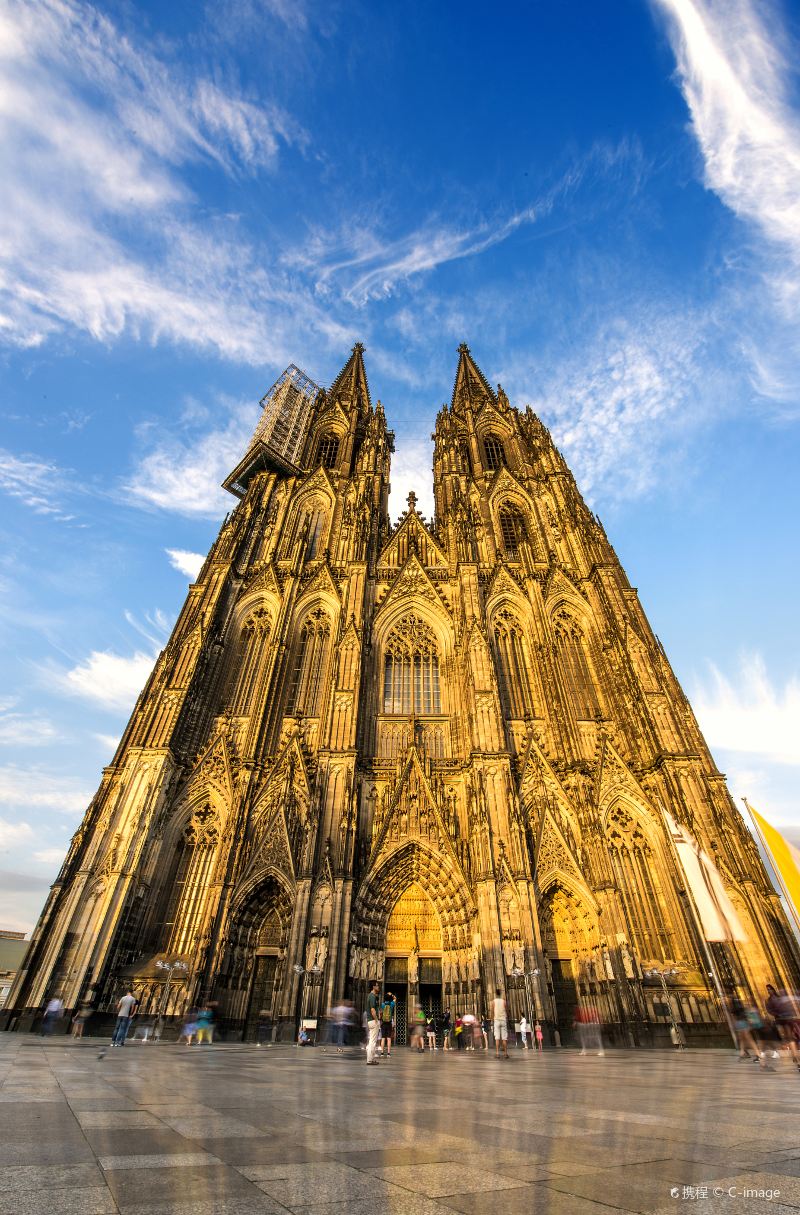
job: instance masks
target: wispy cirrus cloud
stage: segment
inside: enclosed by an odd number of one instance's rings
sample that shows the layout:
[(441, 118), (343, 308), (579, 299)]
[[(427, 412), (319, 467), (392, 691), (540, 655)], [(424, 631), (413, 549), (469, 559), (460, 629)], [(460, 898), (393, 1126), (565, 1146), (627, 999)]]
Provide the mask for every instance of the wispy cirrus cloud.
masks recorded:
[(341, 297), (352, 304), (361, 305), (372, 299), (388, 296), (396, 286), (419, 274), (447, 263), (479, 254), (504, 241), (522, 226), (536, 222), (540, 209), (532, 206), (496, 222), (485, 221), (463, 229), (453, 228), (434, 220), (398, 238), (382, 240), (377, 231), (359, 227), (338, 235), (316, 233), (302, 254), (294, 255), (293, 261), (308, 270), (317, 270), (317, 289), (325, 292), (338, 279)]
[(508, 240), (519, 230), (538, 223), (553, 213), (557, 204), (564, 206), (581, 187), (591, 181), (607, 189), (623, 165), (628, 189), (635, 191), (644, 162), (640, 146), (635, 141), (623, 140), (616, 144), (595, 143), (584, 155), (576, 158), (555, 182), (528, 205), (515, 211), (480, 217), (457, 225), (435, 214), (401, 236), (387, 236), (380, 226), (365, 220), (349, 221), (341, 229), (313, 230), (304, 248), (287, 254), (284, 261), (315, 276), (316, 290), (324, 296), (334, 292), (351, 305), (362, 306), (371, 300), (384, 298), (416, 276), (452, 262), (479, 255)]
[(41, 768), (22, 768), (15, 765), (1, 765), (0, 770), (0, 806), (46, 809), (71, 814), (83, 810), (92, 795), (73, 779), (63, 777)]
[(31, 455), (16, 455), (0, 448), (0, 490), (21, 503), (37, 514), (49, 516), (63, 522), (71, 521), (75, 516), (67, 512), (64, 504), (69, 491), (66, 473), (54, 463)]
[(141, 506), (189, 516), (218, 518), (229, 509), (234, 501), (220, 484), (242, 457), (258, 420), (258, 407), (252, 402), (234, 401), (226, 398), (218, 401), (213, 416), (226, 419), (221, 426), (212, 421), (210, 411), (203, 409), (192, 410), (188, 420), (166, 432), (162, 427), (151, 444), (149, 431), (143, 437), (141, 454), (137, 457), (133, 471), (121, 489), (126, 498)]
[(55, 688), (63, 693), (88, 701), (115, 712), (126, 712), (131, 710), (152, 669), (155, 658), (154, 652), (137, 651), (130, 655), (122, 655), (107, 651), (92, 651), (85, 660), (66, 670), (55, 668), (48, 669), (48, 679)]
[(165, 549), (172, 566), (179, 572), (185, 575), (194, 581), (199, 574), (205, 559), (202, 554), (180, 549)]
[(711, 747), (783, 764), (800, 765), (800, 675), (790, 676), (782, 686), (770, 679), (762, 656), (757, 653), (743, 655), (734, 676), (726, 675), (710, 662), (706, 676), (695, 678), (692, 701), (697, 717)]
[(80, 0), (9, 0), (0, 10), (0, 153), (4, 167), (4, 204), (0, 218), (0, 340), (30, 348), (63, 329), (81, 330), (104, 342), (122, 334), (187, 343), (248, 362), (281, 361), (287, 338), (297, 325), (324, 335), (341, 332), (311, 295), (276, 266), (267, 247), (255, 248), (232, 216), (210, 214), (193, 194), (185, 168), (197, 163), (232, 177), (273, 171), (283, 146), (305, 147), (307, 136), (289, 116), (271, 102), (244, 97), (127, 35), (97, 8)]
[(794, 72), (798, 52), (779, 10), (771, 3), (737, 0), (650, 0), (654, 8), (665, 16), (682, 90), (703, 160), (705, 183), (735, 215), (748, 224), (753, 248), (769, 297), (758, 303), (760, 309), (771, 305), (775, 315), (755, 319), (753, 293), (746, 302), (741, 342), (750, 359), (752, 384), (759, 394), (777, 402), (795, 401), (799, 391), (800, 336), (796, 324), (800, 262), (800, 115), (797, 111)]
[(710, 423), (726, 394), (719, 392), (723, 375), (706, 356), (706, 347), (714, 338), (712, 317), (646, 303), (642, 300), (637, 317), (624, 315), (600, 326), (578, 353), (564, 352), (546, 376), (537, 375), (533, 394), (525, 391), (526, 370), (516, 367), (511, 377), (549, 427), (574, 472), (582, 491), (592, 500), (619, 501), (644, 496), (663, 480), (665, 456), (674, 463), (677, 449), (691, 429)]
[(59, 737), (59, 732), (53, 723), (39, 713), (30, 714), (18, 711), (16, 699), (8, 699), (0, 703), (0, 747), (34, 747), (48, 745)]
[(0, 852), (4, 852), (24, 844), (34, 838), (34, 832), (30, 824), (23, 822), (13, 822), (0, 818)]

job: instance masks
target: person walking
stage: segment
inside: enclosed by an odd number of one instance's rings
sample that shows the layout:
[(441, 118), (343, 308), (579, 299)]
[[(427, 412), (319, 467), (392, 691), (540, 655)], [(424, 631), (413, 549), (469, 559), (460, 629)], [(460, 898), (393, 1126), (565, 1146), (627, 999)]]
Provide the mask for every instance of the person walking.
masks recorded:
[(117, 1019), (111, 1041), (111, 1046), (124, 1047), (130, 1023), (138, 1006), (138, 1001), (129, 988), (127, 992), (118, 1002), (117, 1009)]
[(373, 981), (367, 1000), (366, 1014), (367, 1018), (367, 1034), (366, 1061), (368, 1066), (379, 1065), (376, 1056), (381, 1027), (380, 1016), (380, 987), (378, 981)]
[(485, 1012), (481, 1018), (480, 1026), (482, 1043), (482, 1050), (489, 1051), (489, 1034), (491, 1027), (491, 1023), (488, 1016)]
[(537, 1019), (534, 1029), (534, 1033), (536, 1044), (536, 1048), (538, 1052), (542, 1052), (543, 1048), (543, 1030), (540, 1022)]
[(797, 1037), (800, 1032), (800, 1018), (795, 1000), (782, 988), (779, 992), (772, 984), (767, 984), (766, 988), (767, 994), (766, 1011), (773, 1020), (776, 1035), (781, 1044), (786, 1046), (796, 1067), (800, 1070), (800, 1056), (798, 1052)]
[(197, 1045), (211, 1045), (213, 1041), (215, 1014), (215, 1008), (213, 1004), (208, 1004), (201, 1009), (196, 1021), (196, 1037)]
[(502, 1045), (503, 1058), (508, 1059), (508, 1018), (506, 1000), (502, 997), (500, 988), (496, 988), (492, 1004), (493, 1024), (496, 1052), (496, 1058), (500, 1058), (500, 1050)]
[(60, 995), (55, 995), (47, 1003), (42, 1020), (40, 1032), (41, 1036), (48, 1036), (52, 1035), (56, 1022), (62, 1018), (64, 1011), (64, 1005)]
[(428, 1049), (434, 1051), (438, 1050), (436, 1035), (436, 1025), (434, 1012), (432, 1010), (426, 1019)]
[(519, 1025), (519, 1030), (523, 1048), (527, 1051), (529, 1048), (528, 1040), (529, 1026), (526, 1017), (523, 1015), (520, 1020)]
[(416, 1048), (419, 1053), (424, 1053), (425, 1045), (425, 1035), (427, 1019), (424, 1011), (420, 1005), (416, 1010), (414, 1016), (413, 1039), (412, 1043)]
[(91, 1014), (92, 1008), (88, 1002), (83, 1002), (80, 1006), (74, 1017), (71, 1031), (73, 1038), (78, 1039), (83, 1037), (86, 1022)]
[(379, 1053), (387, 1058), (391, 1057), (391, 1050), (396, 1011), (396, 1000), (392, 992), (386, 992), (381, 1007), (380, 1017), (381, 1021), (381, 1037)]
[(347, 1026), (348, 1010), (345, 1002), (341, 1001), (332, 1007), (329, 1015), (331, 1044), (336, 1048), (337, 1053), (344, 1053), (344, 1046)]
[(443, 1050), (448, 1051), (451, 1049), (452, 1020), (451, 1012), (448, 1007), (444, 1013), (442, 1018)]
[(463, 1033), (463, 1020), (460, 1014), (457, 1014), (455, 1020), (453, 1036), (455, 1040), (457, 1050), (461, 1050), (464, 1048)]

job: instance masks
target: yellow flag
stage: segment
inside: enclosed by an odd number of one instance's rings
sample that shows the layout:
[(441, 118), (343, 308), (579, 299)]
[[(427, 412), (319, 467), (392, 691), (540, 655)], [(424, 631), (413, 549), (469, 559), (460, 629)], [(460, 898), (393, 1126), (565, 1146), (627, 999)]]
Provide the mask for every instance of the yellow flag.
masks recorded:
[(768, 851), (773, 865), (782, 883), (787, 898), (791, 901), (795, 916), (800, 919), (800, 851), (791, 844), (756, 811), (745, 801), (751, 813)]

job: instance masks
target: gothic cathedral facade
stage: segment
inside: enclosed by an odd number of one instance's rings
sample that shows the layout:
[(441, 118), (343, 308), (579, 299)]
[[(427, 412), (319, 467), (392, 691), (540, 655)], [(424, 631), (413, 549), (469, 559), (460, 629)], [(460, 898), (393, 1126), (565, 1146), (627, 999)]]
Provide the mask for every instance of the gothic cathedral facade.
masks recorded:
[[(513, 1009), (568, 1033), (577, 1002), (592, 1005), (622, 1043), (663, 1040), (668, 1019), (658, 970), (672, 970), (671, 1011), (691, 1038), (714, 1037), (724, 1020), (709, 969), (713, 960), (725, 984), (758, 999), (766, 982), (791, 983), (796, 960), (781, 906), (670, 665), (609, 542), (541, 421), (492, 388), (462, 345), (451, 403), (437, 416), (434, 440), (435, 519), (425, 520), (413, 495), (396, 527), (387, 515), (393, 437), (380, 402), (372, 403), (359, 344), (327, 392), (292, 368), (227, 486), (240, 500), (223, 525), (146, 685), (50, 894), (4, 1016), (22, 1019), (56, 991), (69, 1009), (87, 1000), (109, 1012), (128, 982), (141, 998), (141, 1012), (179, 1017), (191, 1004), (214, 999), (227, 1036), (249, 1040), (266, 1016), (284, 1040), (345, 996), (363, 1007), (368, 981), (377, 977), (398, 996), (399, 1032), (410, 1006), (482, 1013), (499, 986)], [(703, 946), (665, 829), (662, 809), (688, 828), (714, 860), (749, 936), (748, 945)], [(166, 990), (164, 963), (182, 962)]]

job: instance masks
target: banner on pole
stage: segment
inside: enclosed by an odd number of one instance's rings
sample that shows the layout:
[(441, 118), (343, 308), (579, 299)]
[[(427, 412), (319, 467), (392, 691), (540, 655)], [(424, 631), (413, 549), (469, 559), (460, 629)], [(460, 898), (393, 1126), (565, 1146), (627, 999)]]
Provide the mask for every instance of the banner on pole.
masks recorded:
[(662, 811), (680, 864), (695, 905), (704, 937), (708, 941), (744, 942), (748, 939), (717, 868), (686, 828), (679, 825), (662, 806)]
[(800, 851), (791, 844), (754, 809), (745, 798), (745, 804), (750, 812), (758, 828), (774, 868), (783, 886), (786, 898), (790, 901), (795, 917), (800, 921)]

